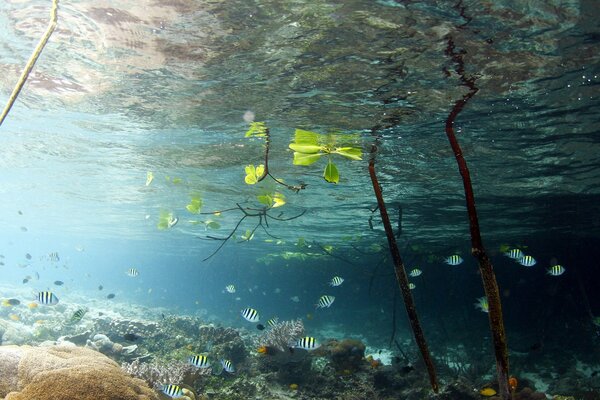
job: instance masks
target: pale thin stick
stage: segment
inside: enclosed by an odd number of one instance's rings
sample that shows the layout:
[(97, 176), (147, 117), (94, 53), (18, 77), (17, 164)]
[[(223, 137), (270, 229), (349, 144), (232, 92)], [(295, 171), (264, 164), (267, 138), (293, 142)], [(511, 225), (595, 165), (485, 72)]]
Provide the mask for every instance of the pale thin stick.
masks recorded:
[(7, 104), (0, 117), (0, 127), (12, 107), (36, 62), (43, 49), (57, 25), (57, 16), (58, 0), (53, 0), (51, 12), (51, 19), (47, 29), (44, 35), (41, 39), (27, 63), (17, 83), (10, 96)]

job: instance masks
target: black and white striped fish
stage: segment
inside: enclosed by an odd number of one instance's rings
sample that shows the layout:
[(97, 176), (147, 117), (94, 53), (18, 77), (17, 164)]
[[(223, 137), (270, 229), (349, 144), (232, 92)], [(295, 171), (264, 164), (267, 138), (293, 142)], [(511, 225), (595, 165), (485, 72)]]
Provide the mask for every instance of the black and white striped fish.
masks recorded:
[(444, 262), (449, 265), (454, 266), (461, 264), (464, 260), (458, 255), (454, 254), (447, 257)]
[(139, 271), (135, 268), (129, 268), (127, 271), (127, 275), (131, 277), (137, 277), (139, 275)]
[(56, 295), (55, 295), (50, 291), (40, 291), (36, 296), (35, 300), (39, 303), (45, 305), (56, 305), (59, 301), (59, 300)]
[(534, 266), (537, 262), (534, 258), (534, 257), (527, 255), (525, 255), (516, 261), (523, 266), (530, 267)]
[(328, 308), (332, 305), (335, 300), (335, 297), (330, 295), (322, 295), (318, 300), (317, 305), (316, 303), (316, 308)]
[(234, 367), (231, 361), (230, 360), (222, 359), (221, 358), (220, 362), (223, 368), (223, 370), (229, 373), (234, 373), (235, 371)]
[(181, 397), (183, 396), (183, 392), (180, 386), (179, 385), (171, 384), (164, 384), (166, 385), (162, 385), (162, 392), (168, 396), (172, 397), (173, 398)]
[(252, 308), (249, 307), (242, 310), (241, 311), (241, 316), (245, 319), (250, 322), (258, 322), (259, 320), (259, 315), (258, 311)]
[(340, 286), (344, 281), (344, 279), (342, 277), (338, 276), (334, 276), (329, 283), (330, 286), (335, 287)]
[(547, 269), (547, 274), (548, 274), (552, 276), (559, 276), (563, 274), (566, 270), (562, 265), (556, 264)]
[(188, 362), (192, 365), (198, 368), (203, 368), (201, 369), (207, 368), (211, 366), (209, 362), (207, 357), (203, 355), (193, 355), (188, 358)]
[(314, 337), (312, 337), (306, 336), (308, 337), (299, 338), (301, 339), (297, 340), (293, 347), (302, 349), (307, 350), (313, 350), (319, 347), (320, 347), (320, 345)]

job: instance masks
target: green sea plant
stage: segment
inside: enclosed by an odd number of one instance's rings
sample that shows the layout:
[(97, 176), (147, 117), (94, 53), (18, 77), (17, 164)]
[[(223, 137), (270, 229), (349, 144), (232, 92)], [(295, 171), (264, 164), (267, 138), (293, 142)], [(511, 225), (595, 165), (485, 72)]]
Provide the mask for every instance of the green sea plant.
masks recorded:
[(282, 180), (273, 176), (269, 170), (269, 156), (271, 140), (270, 136), (270, 132), (265, 122), (251, 122), (248, 130), (245, 135), (246, 138), (260, 138), (265, 140), (265, 144), (264, 163), (256, 166), (252, 164), (246, 166), (245, 169), (246, 174), (245, 179), (246, 184), (253, 185), (263, 181), (268, 176), (276, 183), (285, 187), (290, 190), (297, 192), (305, 188), (306, 184), (302, 183), (295, 185), (289, 185)]
[(323, 157), (327, 157), (327, 163), (323, 173), (323, 177), (327, 182), (336, 184), (339, 182), (340, 176), (337, 166), (333, 161), (332, 156), (336, 154), (351, 160), (362, 160), (362, 151), (359, 147), (347, 146), (338, 146), (339, 139), (348, 139), (347, 135), (342, 136), (334, 134), (330, 134), (324, 135), (313, 132), (300, 129), (296, 129), (294, 138), (294, 142), (290, 143), (289, 148), (294, 151), (293, 165), (297, 165), (308, 166), (318, 161)]
[(166, 230), (173, 227), (173, 226), (177, 224), (178, 220), (178, 219), (174, 214), (173, 212), (162, 210), (160, 213), (158, 222), (157, 227), (160, 230)]

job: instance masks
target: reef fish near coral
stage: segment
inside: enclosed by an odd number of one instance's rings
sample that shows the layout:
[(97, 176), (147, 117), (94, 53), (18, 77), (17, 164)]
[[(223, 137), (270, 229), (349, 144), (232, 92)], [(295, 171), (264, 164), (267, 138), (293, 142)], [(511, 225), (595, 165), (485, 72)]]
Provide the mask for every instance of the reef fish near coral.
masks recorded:
[(308, 336), (300, 339), (295, 343), (293, 347), (302, 349), (307, 350), (312, 350), (316, 349), (321, 346), (320, 345), (314, 337), (308, 337)]
[(50, 291), (41, 291), (36, 295), (36, 299), (40, 304), (47, 305), (56, 305), (59, 301), (59, 300), (56, 295), (55, 295)]
[(343, 278), (338, 276), (334, 276), (329, 283), (330, 286), (335, 287), (340, 286), (344, 281), (344, 279)]
[(235, 370), (231, 361), (230, 360), (222, 359), (221, 358), (220, 362), (223, 368), (223, 370), (229, 373), (234, 373), (235, 371)]
[(181, 397), (183, 396), (183, 392), (180, 386), (173, 384), (166, 384), (162, 386), (162, 392), (168, 396), (169, 396), (173, 398)]
[(259, 315), (258, 311), (252, 308), (249, 307), (242, 310), (241, 311), (241, 316), (245, 319), (250, 322), (258, 322), (259, 320)]
[(211, 366), (207, 357), (203, 355), (193, 355), (188, 358), (188, 363), (198, 368), (203, 368), (201, 369), (207, 368)]

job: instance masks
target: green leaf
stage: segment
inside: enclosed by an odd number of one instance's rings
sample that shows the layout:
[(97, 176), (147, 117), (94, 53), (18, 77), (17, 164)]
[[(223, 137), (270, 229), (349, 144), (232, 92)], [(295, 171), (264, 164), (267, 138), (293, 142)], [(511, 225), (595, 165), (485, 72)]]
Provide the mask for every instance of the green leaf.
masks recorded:
[(285, 196), (282, 194), (278, 192), (276, 192), (273, 194), (272, 203), (273, 201), (272, 208), (275, 208), (280, 207), (286, 204)]
[(273, 200), (271, 196), (269, 195), (257, 195), (256, 197), (258, 201), (262, 204), (266, 205), (267, 207), (271, 207)]
[(198, 196), (192, 196), (190, 203), (187, 206), (186, 204), (186, 208), (190, 213), (194, 214), (198, 214), (199, 213), (202, 206), (202, 199)]
[(340, 147), (342, 148), (335, 148), (334, 152), (333, 153), (342, 155), (343, 156), (352, 160), (362, 160), (362, 152), (360, 148), (350, 147)]
[(307, 166), (312, 164), (320, 159), (324, 154), (325, 153), (311, 154), (307, 154), (296, 152), (294, 152), (294, 156), (293, 163), (295, 165), (302, 165)]
[(303, 144), (291, 143), (290, 145), (289, 143), (289, 148), (297, 152), (307, 154), (314, 154), (320, 152), (323, 148), (323, 147), (319, 145), (307, 144)]
[(339, 181), (339, 173), (337, 168), (334, 163), (330, 159), (324, 171), (324, 175), (323, 176), (324, 178), (327, 182), (337, 184)]
[(315, 145), (320, 145), (318, 140), (319, 136), (317, 133), (300, 129), (296, 129), (295, 132), (294, 141), (296, 144)]
[(245, 178), (245, 182), (250, 185), (255, 184), (262, 178), (265, 172), (265, 168), (262, 164), (255, 167), (254, 165), (249, 165), (245, 167), (246, 176)]
[(265, 122), (252, 122), (249, 129), (246, 133), (245, 136), (246, 138), (254, 136), (255, 137), (262, 137), (266, 136), (266, 134), (267, 128)]
[(182, 179), (180, 178), (173, 178), (172, 181), (173, 184), (178, 184), (182, 183)]
[(205, 224), (208, 229), (218, 229), (220, 228), (220, 224), (218, 222), (214, 221), (208, 220)]

